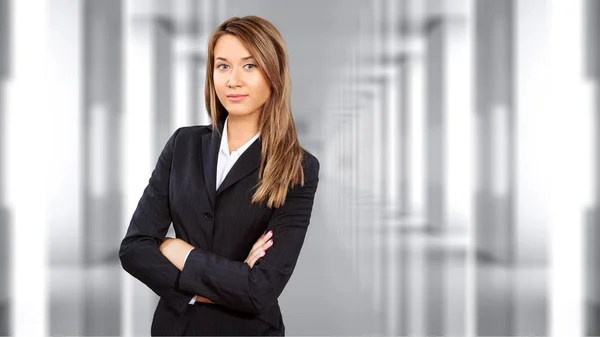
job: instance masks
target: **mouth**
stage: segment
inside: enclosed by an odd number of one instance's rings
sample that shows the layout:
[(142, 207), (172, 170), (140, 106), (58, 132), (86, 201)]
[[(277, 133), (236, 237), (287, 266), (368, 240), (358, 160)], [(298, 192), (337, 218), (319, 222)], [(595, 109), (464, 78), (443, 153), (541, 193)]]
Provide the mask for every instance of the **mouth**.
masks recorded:
[(232, 101), (233, 102), (239, 102), (243, 100), (243, 99), (247, 97), (247, 95), (227, 95), (228, 100)]

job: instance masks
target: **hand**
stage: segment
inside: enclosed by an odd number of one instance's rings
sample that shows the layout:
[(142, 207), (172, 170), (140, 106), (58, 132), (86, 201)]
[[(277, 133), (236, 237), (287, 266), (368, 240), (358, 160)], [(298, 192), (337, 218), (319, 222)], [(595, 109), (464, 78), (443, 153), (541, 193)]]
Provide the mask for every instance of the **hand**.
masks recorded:
[(270, 248), (273, 244), (273, 240), (269, 238), (271, 238), (273, 234), (272, 229), (270, 231), (260, 237), (253, 246), (248, 256), (244, 262), (248, 264), (252, 268), (257, 260), (262, 257), (266, 254), (266, 250)]
[[(167, 259), (176, 266), (179, 270), (183, 270), (184, 261), (187, 254), (193, 247), (186, 242), (180, 239), (176, 238), (166, 237), (160, 247), (160, 250)], [(196, 302), (207, 303), (214, 303), (209, 299), (200, 295), (196, 295)]]
[(214, 302), (213, 303), (210, 299), (197, 295), (196, 298), (196, 302), (207, 303), (213, 304)]
[(181, 271), (183, 270), (186, 255), (193, 247), (188, 243), (178, 238), (173, 238), (167, 237), (160, 246), (159, 248), (162, 254), (176, 267)]

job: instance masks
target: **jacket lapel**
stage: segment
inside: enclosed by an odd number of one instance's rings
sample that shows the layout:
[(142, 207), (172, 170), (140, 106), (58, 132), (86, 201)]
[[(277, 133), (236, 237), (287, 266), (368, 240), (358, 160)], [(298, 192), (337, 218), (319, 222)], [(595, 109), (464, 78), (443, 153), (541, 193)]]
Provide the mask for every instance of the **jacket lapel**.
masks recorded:
[(218, 156), (218, 153), (220, 146), (223, 124), (219, 124), (218, 126), (220, 133), (213, 131), (202, 136), (202, 161), (205, 184), (211, 205), (214, 209), (215, 205), (216, 191), (216, 172)]
[[(257, 138), (242, 154), (235, 163), (224, 179), (216, 193), (217, 195), (241, 179), (252, 173), (254, 171), (259, 168), (260, 164), (262, 146), (260, 137)], [(216, 184), (212, 186), (216, 186)]]
[(253, 172), (259, 168), (260, 164), (262, 144), (260, 137), (249, 146), (238, 159), (230, 170), (216, 192), (216, 173), (219, 149), (220, 149), (221, 137), (224, 125), (222, 122), (218, 124), (219, 133), (213, 131), (202, 136), (202, 161), (205, 184), (211, 205), (214, 209), (216, 196), (217, 195), (235, 183)]

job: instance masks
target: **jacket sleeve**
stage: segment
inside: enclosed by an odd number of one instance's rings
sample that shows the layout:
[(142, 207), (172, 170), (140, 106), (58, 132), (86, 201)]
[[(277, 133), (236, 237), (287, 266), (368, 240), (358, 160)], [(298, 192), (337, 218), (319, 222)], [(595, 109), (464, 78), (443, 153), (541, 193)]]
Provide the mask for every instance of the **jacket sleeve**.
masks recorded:
[(185, 263), (179, 281), (179, 288), (183, 290), (209, 298), (216, 304), (223, 305), (232, 309), (255, 314), (261, 313), (276, 301), (290, 278), (294, 269), (302, 247), (309, 224), (312, 211), (314, 198), (318, 183), (319, 162), (313, 155), (306, 155), (304, 164), (305, 176), (305, 184), (289, 189), (286, 199), (283, 205), (274, 211), (268, 226), (267, 230), (272, 229), (274, 245), (270, 247), (265, 256), (259, 259), (252, 269), (246, 263), (227, 259), (202, 249), (196, 248), (192, 250)]
[(176, 289), (180, 271), (160, 252), (159, 247), (165, 237), (171, 222), (169, 207), (169, 180), (175, 140), (181, 129), (178, 129), (170, 138), (164, 148), (152, 173), (148, 183), (134, 212), (125, 236), (120, 245), (119, 256), (123, 269), (147, 286), (167, 303), (169, 307), (180, 314), (186, 309), (193, 294), (187, 294)]

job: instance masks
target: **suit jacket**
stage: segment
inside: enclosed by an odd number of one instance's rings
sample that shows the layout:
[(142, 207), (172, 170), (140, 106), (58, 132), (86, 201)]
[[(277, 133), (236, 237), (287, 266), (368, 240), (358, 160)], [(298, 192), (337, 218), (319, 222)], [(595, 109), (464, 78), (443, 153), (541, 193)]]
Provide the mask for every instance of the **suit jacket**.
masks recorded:
[[(305, 185), (290, 188), (284, 204), (276, 209), (270, 209), (264, 204), (250, 204), (257, 183), (261, 149), (261, 138), (257, 139), (239, 158), (216, 192), (216, 168), (221, 135), (210, 126), (192, 126), (178, 129), (166, 143), (133, 215), (125, 236), (121, 243), (119, 254), (122, 266), (127, 272), (145, 284), (160, 297), (153, 317), (151, 335), (284, 335), (285, 329), (277, 299), (292, 275), (309, 225), (315, 193), (318, 185), (319, 161), (312, 155), (304, 150), (303, 166)], [(195, 246), (189, 255), (181, 272), (164, 257), (159, 248), (172, 222), (177, 237)], [(272, 229), (274, 244), (260, 260), (251, 269), (244, 261), (256, 241), (262, 234)], [(189, 302), (195, 293), (211, 299), (215, 304), (196, 303), (190, 306)]]

